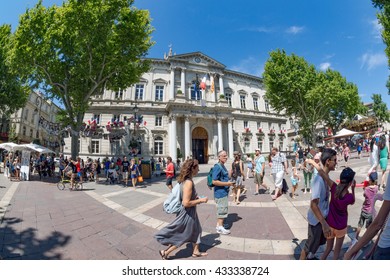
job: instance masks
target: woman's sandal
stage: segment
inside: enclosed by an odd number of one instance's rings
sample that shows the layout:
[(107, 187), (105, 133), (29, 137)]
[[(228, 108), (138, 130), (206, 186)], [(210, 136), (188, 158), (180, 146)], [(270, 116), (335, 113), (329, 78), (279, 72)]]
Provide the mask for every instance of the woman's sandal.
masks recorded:
[(167, 257), (165, 253), (166, 253), (165, 250), (159, 250), (159, 253), (162, 259), (163, 260), (167, 260)]
[(195, 253), (192, 254), (192, 258), (193, 256), (194, 258), (207, 256), (209, 254), (206, 252), (200, 252), (195, 254)]

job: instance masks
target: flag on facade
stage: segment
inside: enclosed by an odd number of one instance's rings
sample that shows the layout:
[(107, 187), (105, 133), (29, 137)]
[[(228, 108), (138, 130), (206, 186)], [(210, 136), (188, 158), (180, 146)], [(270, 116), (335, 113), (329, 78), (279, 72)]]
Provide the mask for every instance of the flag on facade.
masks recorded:
[(206, 74), (202, 79), (200, 84), (200, 88), (203, 90), (207, 89), (206, 88), (206, 81), (207, 79)]

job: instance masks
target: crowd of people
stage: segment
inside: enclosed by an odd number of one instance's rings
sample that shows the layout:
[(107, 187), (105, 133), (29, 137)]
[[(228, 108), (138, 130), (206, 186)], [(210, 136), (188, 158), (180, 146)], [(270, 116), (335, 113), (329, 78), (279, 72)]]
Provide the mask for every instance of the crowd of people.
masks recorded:
[[(320, 151), (298, 149), (295, 158), (291, 160), (291, 170), (286, 155), (273, 147), (267, 161), (273, 181), (273, 193), (264, 182), (266, 159), (261, 153), (260, 149), (256, 149), (253, 158), (248, 156), (246, 160), (242, 160), (240, 152), (234, 152), (234, 158), (231, 166), (225, 166), (228, 158), (227, 152), (223, 150), (218, 153), (218, 163), (212, 168), (212, 178), (213, 194), (216, 206), (216, 232), (223, 235), (232, 233), (225, 222), (229, 212), (229, 192), (233, 198), (233, 202), (240, 204), (240, 194), (246, 191), (243, 182), (253, 177), (256, 188), (254, 195), (259, 195), (261, 188), (275, 200), (285, 192), (285, 176), (289, 176), (289, 169), (292, 189), (290, 194), (293, 199), (298, 195), (297, 188), (301, 178), (300, 170), (303, 174), (303, 193), (310, 193), (310, 206), (307, 214), (308, 226), (308, 238), (301, 252), (300, 259), (304, 260), (317, 259), (316, 254), (321, 245), (325, 245), (325, 250), (319, 258), (326, 261), (332, 251), (334, 261), (342, 257), (342, 247), (347, 232), (348, 220), (348, 207), (355, 203), (356, 173), (348, 165), (352, 152), (346, 143), (336, 145), (329, 144)], [(390, 190), (385, 186), (389, 184), (389, 178), (385, 177), (387, 167), (388, 147), (388, 140), (382, 135), (369, 140), (369, 151), (370, 167), (364, 187), (364, 200), (355, 236), (351, 243), (350, 249), (343, 257), (347, 259), (351, 258), (382, 229), (378, 244), (373, 255), (373, 259), (390, 259), (390, 226), (387, 218), (390, 211)], [(198, 197), (192, 178), (198, 174), (198, 162), (193, 159), (184, 161), (182, 170), (177, 181), (183, 184), (183, 209), (174, 221), (159, 231), (155, 236), (158, 242), (169, 247), (164, 250), (158, 251), (162, 259), (167, 259), (171, 253), (186, 242), (194, 242), (193, 253), (194, 258), (208, 254), (199, 250), (201, 227), (196, 212), (196, 205), (207, 202), (208, 198)], [(339, 179), (336, 183), (329, 177), (330, 173), (343, 164)], [(375, 210), (375, 204), (376, 200), (385, 200), (377, 216)], [(360, 232), (365, 223), (367, 230), (361, 238)], [(357, 149), (358, 157), (361, 156), (363, 149)], [(378, 171), (383, 172), (379, 182)]]

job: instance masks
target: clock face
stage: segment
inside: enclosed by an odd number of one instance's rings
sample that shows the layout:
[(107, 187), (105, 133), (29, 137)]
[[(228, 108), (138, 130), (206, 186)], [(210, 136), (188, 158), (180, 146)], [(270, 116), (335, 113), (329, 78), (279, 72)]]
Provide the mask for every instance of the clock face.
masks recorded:
[(201, 62), (201, 58), (199, 57), (195, 57), (194, 61), (197, 63), (200, 63)]

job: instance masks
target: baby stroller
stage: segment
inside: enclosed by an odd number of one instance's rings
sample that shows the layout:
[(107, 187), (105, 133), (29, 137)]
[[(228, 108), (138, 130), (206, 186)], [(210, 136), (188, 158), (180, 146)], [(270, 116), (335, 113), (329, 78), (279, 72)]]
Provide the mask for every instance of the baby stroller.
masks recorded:
[(114, 184), (116, 181), (117, 180), (114, 174), (114, 172), (110, 172), (109, 170), (106, 181), (107, 182), (110, 184)]

